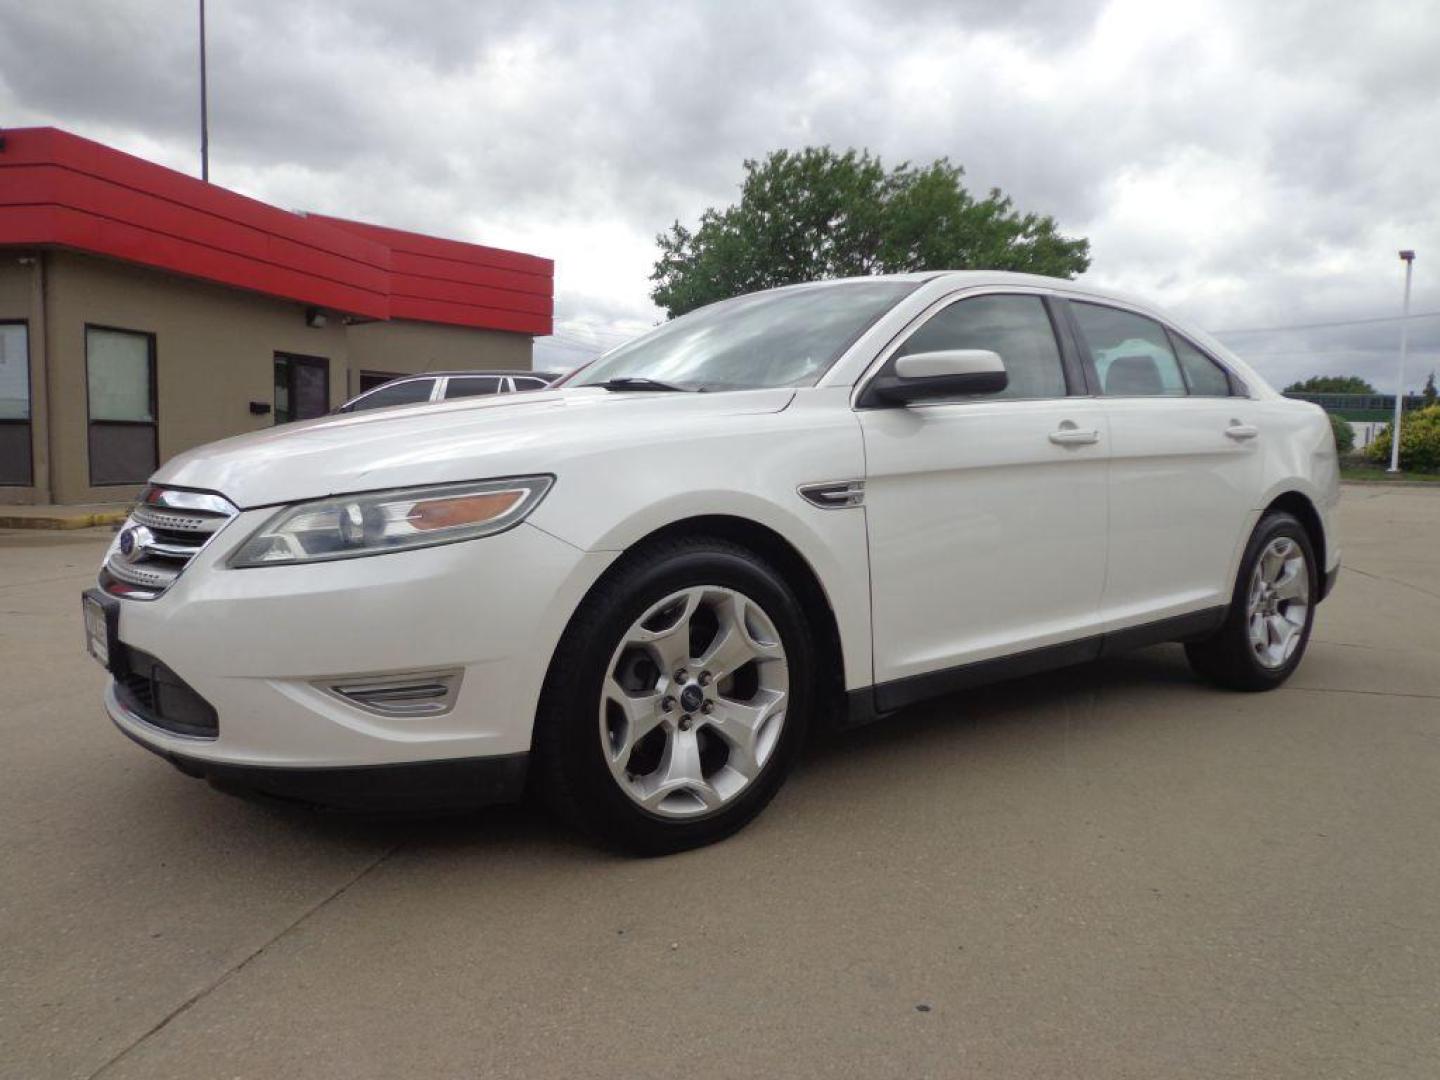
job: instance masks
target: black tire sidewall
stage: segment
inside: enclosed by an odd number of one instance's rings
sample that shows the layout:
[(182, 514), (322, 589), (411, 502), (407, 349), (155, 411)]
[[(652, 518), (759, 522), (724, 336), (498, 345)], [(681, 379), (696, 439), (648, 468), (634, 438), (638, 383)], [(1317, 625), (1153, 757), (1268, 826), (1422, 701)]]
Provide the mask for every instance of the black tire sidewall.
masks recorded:
[[(759, 813), (775, 794), (801, 748), (815, 693), (815, 653), (812, 634), (797, 597), (770, 565), (727, 543), (702, 541), (629, 562), (593, 601), (598, 608), (571, 630), (584, 638), (570, 641), (573, 664), (559, 685), (547, 721), (556, 726), (554, 745), (566, 783), (587, 819), (586, 828), (606, 839), (642, 853), (665, 853), (708, 843), (733, 833)], [(650, 606), (678, 590), (708, 584), (737, 590), (761, 606), (780, 634), (788, 666), (790, 695), (780, 739), (761, 772), (730, 804), (702, 816), (681, 820), (658, 817), (638, 806), (619, 788), (604, 759), (599, 736), (597, 711), (604, 677), (619, 639)]]

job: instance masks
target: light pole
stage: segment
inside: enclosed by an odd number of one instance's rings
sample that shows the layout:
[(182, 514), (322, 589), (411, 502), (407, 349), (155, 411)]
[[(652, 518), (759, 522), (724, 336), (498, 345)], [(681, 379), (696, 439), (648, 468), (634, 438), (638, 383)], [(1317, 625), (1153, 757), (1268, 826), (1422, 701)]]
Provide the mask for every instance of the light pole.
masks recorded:
[(209, 171), (208, 166), (208, 98), (206, 52), (205, 9), (205, 0), (199, 0), (199, 36), (201, 148), (202, 180), (208, 182)]
[(1405, 282), (1401, 326), (1399, 365), (1392, 436), (1391, 460), (1388, 472), (1393, 473), (1399, 472), (1399, 456), (1404, 395), (1405, 368), (1408, 348), (1408, 325), (1413, 265), (1415, 254), (1414, 250), (1401, 250), (1398, 255), (1405, 264)]

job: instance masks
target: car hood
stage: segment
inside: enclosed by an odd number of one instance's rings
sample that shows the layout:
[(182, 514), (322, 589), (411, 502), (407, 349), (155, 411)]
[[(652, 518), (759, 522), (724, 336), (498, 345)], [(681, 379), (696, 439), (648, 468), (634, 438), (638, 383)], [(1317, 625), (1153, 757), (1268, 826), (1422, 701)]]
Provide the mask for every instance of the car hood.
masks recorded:
[(713, 393), (619, 392), (580, 387), (363, 412), (283, 425), (201, 446), (172, 458), (153, 477), (154, 483), (221, 492), (241, 509), (344, 493), (530, 473), (554, 472), (572, 455), (622, 443), (642, 445), (685, 431), (699, 431), (729, 422), (732, 417), (779, 412), (789, 404), (796, 392), (789, 388)]

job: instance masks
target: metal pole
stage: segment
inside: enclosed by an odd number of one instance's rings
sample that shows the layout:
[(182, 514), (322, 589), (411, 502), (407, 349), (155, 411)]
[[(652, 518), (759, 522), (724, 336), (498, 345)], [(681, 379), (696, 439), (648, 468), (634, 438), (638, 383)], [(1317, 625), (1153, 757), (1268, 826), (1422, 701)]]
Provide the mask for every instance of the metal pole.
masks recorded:
[(1408, 347), (1408, 325), (1413, 265), (1415, 254), (1413, 250), (1403, 250), (1398, 253), (1406, 267), (1403, 307), (1402, 312), (1399, 364), (1395, 408), (1392, 432), (1391, 460), (1388, 472), (1393, 473), (1399, 472), (1399, 456), (1401, 437), (1405, 370)]
[(209, 182), (208, 156), (208, 106), (205, 17), (205, 0), (199, 0), (199, 39), (200, 75), (201, 146), (202, 180)]

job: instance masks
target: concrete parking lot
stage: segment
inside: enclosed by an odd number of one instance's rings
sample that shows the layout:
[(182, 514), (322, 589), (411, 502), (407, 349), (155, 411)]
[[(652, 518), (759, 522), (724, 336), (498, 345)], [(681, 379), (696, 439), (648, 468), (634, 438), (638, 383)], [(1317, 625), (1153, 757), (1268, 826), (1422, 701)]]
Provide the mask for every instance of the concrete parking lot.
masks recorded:
[(107, 534), (0, 533), (0, 779), (0, 1075), (7, 1077), (843, 1077), (1421, 1077), (1440, 1073), (1440, 491), (1350, 487), (1341, 514), (1346, 573), (1319, 615), (1309, 657), (1288, 687), (1267, 695), (1224, 694), (1194, 682), (1176, 646), (948, 699), (817, 746), (766, 815), (730, 843), (668, 859), (632, 862), (589, 848), (523, 807), (443, 822), (374, 823), (256, 806), (217, 793), (134, 747), (110, 727), (98, 704), (104, 674), (82, 652), (77, 592), (90, 580)]

